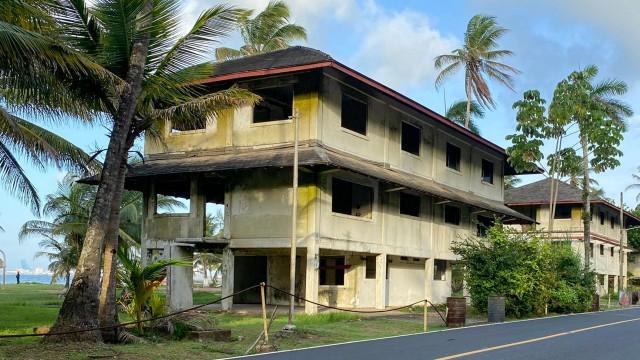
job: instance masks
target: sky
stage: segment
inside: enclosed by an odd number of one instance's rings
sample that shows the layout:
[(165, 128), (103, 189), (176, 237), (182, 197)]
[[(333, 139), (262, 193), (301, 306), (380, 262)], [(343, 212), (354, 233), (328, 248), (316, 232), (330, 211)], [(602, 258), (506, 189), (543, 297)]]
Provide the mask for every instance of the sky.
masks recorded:
[[(509, 145), (504, 137), (515, 131), (515, 113), (510, 106), (528, 89), (537, 89), (549, 101), (555, 85), (572, 71), (593, 63), (600, 68), (600, 79), (614, 78), (626, 81), (630, 91), (622, 98), (638, 113), (628, 120), (629, 126), (621, 149), (624, 153), (620, 167), (594, 176), (608, 197), (618, 199), (620, 194), (633, 180), (631, 176), (640, 166), (638, 143), (640, 132), (640, 49), (636, 43), (640, 36), (637, 20), (640, 16), (640, 2), (633, 0), (567, 0), (563, 1), (543, 0), (463, 0), (441, 1), (410, 0), (406, 1), (370, 0), (289, 0), (293, 21), (307, 29), (308, 41), (300, 44), (322, 50), (341, 62), (383, 83), (442, 114), (446, 105), (464, 98), (462, 75), (452, 77), (439, 90), (433, 85), (436, 74), (433, 64), (434, 57), (460, 47), (467, 21), (475, 14), (495, 15), (499, 24), (509, 29), (500, 42), (500, 47), (513, 51), (515, 55), (504, 61), (522, 71), (515, 78), (515, 92), (494, 83), (490, 85), (496, 101), (496, 108), (488, 111), (484, 119), (478, 121), (482, 136), (504, 147)], [(0, 249), (7, 252), (7, 269), (46, 267), (46, 258), (33, 259), (38, 248), (37, 239), (18, 240), (18, 231), (23, 222), (36, 218), (27, 207), (0, 188), (0, 225), (6, 230), (0, 234)], [(56, 126), (46, 119), (31, 119), (62, 135), (86, 150), (105, 148), (108, 138), (106, 128), (99, 126), (89, 127), (72, 123)], [(53, 168), (41, 173), (28, 164), (23, 165), (43, 197), (55, 191), (65, 172)], [(184, 32), (201, 11), (220, 2), (204, 0), (185, 0), (183, 8)], [(227, 3), (250, 9), (263, 9), (269, 0), (232, 0)], [(241, 39), (236, 35), (225, 40), (221, 45), (238, 47)], [(625, 203), (635, 205), (636, 192), (625, 191)], [(523, 180), (528, 183), (539, 178), (527, 175)]]

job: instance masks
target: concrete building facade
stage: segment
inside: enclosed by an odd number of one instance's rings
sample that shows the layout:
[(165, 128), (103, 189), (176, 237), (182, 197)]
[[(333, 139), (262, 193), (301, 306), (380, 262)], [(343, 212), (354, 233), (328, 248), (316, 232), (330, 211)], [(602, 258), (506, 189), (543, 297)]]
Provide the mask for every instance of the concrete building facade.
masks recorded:
[[(532, 219), (503, 205), (503, 176), (516, 173), (507, 163), (505, 150), (387, 87), (343, 65), (319, 51), (299, 46), (283, 50), (220, 63), (204, 87), (211, 91), (236, 86), (246, 87), (263, 98), (258, 104), (221, 112), (198, 126), (166, 123), (160, 141), (145, 140), (145, 163), (134, 165), (128, 173), (126, 187), (144, 192), (145, 206), (142, 252), (147, 261), (160, 257), (188, 257), (195, 251), (218, 251), (223, 253), (222, 277), (224, 297), (263, 281), (282, 290), (289, 287), (289, 259), (292, 211), (292, 173), (295, 120), (299, 126), (299, 176), (297, 228), (296, 294), (319, 303), (343, 307), (378, 308), (408, 304), (426, 297), (440, 304), (452, 293), (452, 267), (457, 259), (450, 249), (452, 241), (477, 234), (496, 216), (512, 222), (531, 223)], [(175, 309), (191, 304), (191, 269), (173, 267), (170, 271), (170, 304)], [(211, 203), (224, 206), (224, 230), (215, 236), (207, 233), (207, 213)], [(161, 213), (156, 205), (161, 196), (180, 197), (189, 206), (180, 213)], [(249, 291), (222, 302), (226, 310), (234, 303), (257, 303), (259, 292)], [(269, 303), (286, 303), (289, 298), (269, 289), (267, 296)], [(317, 312), (316, 305), (304, 303), (306, 312)]]
[[(640, 219), (628, 212), (624, 211), (624, 225), (620, 221), (620, 208), (608, 201), (599, 197), (591, 200), (591, 225), (590, 266), (597, 275), (597, 290), (600, 295), (606, 294), (610, 291), (618, 292), (618, 281), (620, 273), (620, 255), (621, 225), (625, 229), (640, 224)], [(573, 249), (584, 259), (583, 223), (582, 192), (579, 188), (563, 182), (558, 182), (558, 199), (553, 224), (552, 239), (556, 241), (569, 241)], [(528, 216), (536, 221), (534, 229), (546, 233), (550, 227), (550, 213), (549, 200), (551, 188), (551, 179), (546, 179), (516, 188), (505, 190), (505, 203), (512, 208)], [(627, 262), (623, 258), (624, 273), (627, 274)], [(626, 244), (626, 231), (623, 231), (622, 244)], [(633, 250), (625, 245), (624, 253), (628, 254)], [(532, 229), (528, 224), (525, 229)], [(626, 275), (623, 281), (627, 281)]]

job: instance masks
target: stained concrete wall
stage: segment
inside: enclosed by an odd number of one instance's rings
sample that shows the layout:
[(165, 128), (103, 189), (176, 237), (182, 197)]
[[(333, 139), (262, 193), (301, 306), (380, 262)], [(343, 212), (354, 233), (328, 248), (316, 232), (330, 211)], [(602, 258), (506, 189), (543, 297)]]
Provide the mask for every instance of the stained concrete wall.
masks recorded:
[[(331, 147), (375, 161), (387, 163), (391, 167), (436, 180), (464, 191), (469, 191), (494, 200), (503, 201), (503, 162), (504, 156), (482, 146), (473, 143), (456, 134), (442, 124), (423, 115), (419, 115), (395, 101), (381, 96), (372, 96), (326, 75), (322, 82), (321, 103), (321, 116), (318, 120), (320, 128), (319, 140)], [(368, 101), (368, 115), (366, 136), (341, 127), (341, 104), (343, 92), (354, 93)], [(422, 131), (420, 150), (420, 155), (416, 156), (401, 150), (401, 125), (403, 121), (419, 127)], [(461, 148), (461, 170), (457, 171), (445, 167), (447, 141)], [(481, 182), (481, 167), (482, 159), (490, 161), (494, 164), (494, 184)]]

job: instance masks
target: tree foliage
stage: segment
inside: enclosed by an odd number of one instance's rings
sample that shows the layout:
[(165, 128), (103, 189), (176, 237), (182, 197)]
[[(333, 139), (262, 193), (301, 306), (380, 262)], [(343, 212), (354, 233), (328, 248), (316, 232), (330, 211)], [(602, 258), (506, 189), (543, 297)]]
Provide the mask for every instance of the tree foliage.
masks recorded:
[(440, 86), (445, 80), (464, 67), (465, 77), (465, 91), (467, 99), (466, 115), (464, 126), (469, 129), (470, 125), (472, 100), (474, 99), (484, 107), (496, 107), (488, 84), (487, 79), (496, 81), (513, 90), (513, 75), (519, 73), (518, 69), (498, 61), (502, 58), (513, 55), (512, 51), (498, 49), (498, 41), (508, 30), (498, 25), (495, 17), (482, 15), (475, 15), (470, 19), (465, 33), (463, 47), (454, 50), (449, 54), (440, 55), (435, 58), (435, 68), (441, 70), (436, 79), (436, 87)]
[(595, 274), (583, 271), (580, 258), (568, 244), (556, 242), (552, 243), (542, 241), (536, 234), (509, 230), (499, 223), (489, 229), (485, 238), (469, 238), (455, 243), (452, 247), (453, 252), (460, 257), (466, 269), (465, 278), (471, 297), (472, 305), (478, 310), (484, 312), (487, 308), (487, 300), (489, 296), (504, 296), (506, 300), (506, 311), (508, 315), (518, 317), (544, 313), (545, 309), (561, 313), (587, 310), (591, 304), (592, 295), (595, 291)]
[(252, 11), (247, 11), (239, 18), (240, 34), (245, 44), (239, 49), (224, 47), (217, 48), (215, 52), (217, 60), (227, 60), (244, 56), (253, 55), (272, 51), (287, 48), (293, 40), (306, 40), (307, 36), (305, 28), (299, 25), (294, 24), (289, 21), (290, 13), (288, 6), (284, 1), (270, 1), (264, 10), (251, 19)]

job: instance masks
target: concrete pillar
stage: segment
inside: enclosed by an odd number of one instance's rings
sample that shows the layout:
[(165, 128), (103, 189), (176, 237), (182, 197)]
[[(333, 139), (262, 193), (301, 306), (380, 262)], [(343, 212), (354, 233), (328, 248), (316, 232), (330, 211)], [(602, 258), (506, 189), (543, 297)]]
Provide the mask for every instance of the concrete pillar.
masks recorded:
[(376, 268), (375, 297), (375, 305), (376, 309), (385, 309), (387, 304), (387, 282), (386, 278), (387, 270), (387, 255), (388, 254), (384, 253), (376, 256)]
[[(193, 305), (193, 266), (171, 266), (168, 273), (169, 297), (169, 306), (171, 310), (175, 311), (187, 308)], [(188, 261), (193, 261), (193, 247), (182, 244), (170, 244), (170, 258)]]
[(618, 292), (618, 280), (619, 276), (616, 275), (614, 278), (614, 292)]
[(432, 302), (433, 302), (433, 293), (432, 289), (434, 269), (434, 258), (429, 258), (425, 260), (425, 279), (424, 290), (425, 298)]
[[(222, 297), (230, 296), (234, 291), (234, 255), (232, 250), (227, 246), (223, 251), (222, 263), (221, 267), (222, 281)], [(233, 302), (233, 298), (231, 297), (227, 299), (221, 301), (223, 311), (224, 310), (231, 310)]]
[(603, 295), (607, 294), (609, 289), (609, 276), (606, 274), (604, 274), (603, 277), (604, 277), (604, 281), (602, 287), (603, 288), (600, 294)]
[[(311, 237), (307, 242), (306, 257), (305, 291), (304, 296), (307, 299), (318, 303), (319, 283), (319, 250), (316, 245), (316, 241), (315, 237)], [(316, 314), (318, 311), (318, 306), (305, 301), (305, 313), (310, 314)]]

